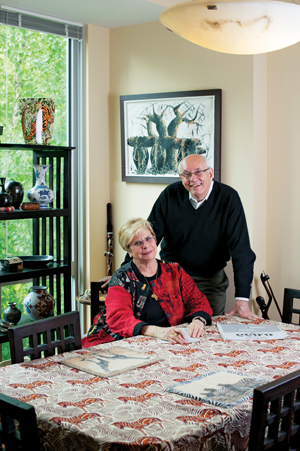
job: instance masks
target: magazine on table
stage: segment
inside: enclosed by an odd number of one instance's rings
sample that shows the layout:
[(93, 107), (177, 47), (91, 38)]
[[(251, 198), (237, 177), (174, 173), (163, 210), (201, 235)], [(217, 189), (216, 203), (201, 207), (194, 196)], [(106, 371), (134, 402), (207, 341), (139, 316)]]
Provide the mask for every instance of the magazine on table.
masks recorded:
[(234, 324), (217, 324), (218, 329), (221, 335), (224, 340), (269, 340), (286, 339), (288, 336), (279, 326), (275, 325), (251, 324), (247, 324), (238, 323)]
[(155, 363), (164, 359), (156, 354), (152, 355), (142, 352), (138, 352), (120, 345), (121, 346), (114, 346), (107, 349), (103, 349), (90, 353), (83, 354), (78, 356), (74, 356), (60, 362), (60, 363), (96, 376), (105, 377), (110, 377), (140, 367)]
[(165, 390), (167, 392), (194, 399), (218, 406), (229, 408), (234, 406), (252, 397), (254, 388), (262, 385), (270, 381), (255, 377), (230, 371), (222, 370), (220, 371), (214, 371), (174, 384)]

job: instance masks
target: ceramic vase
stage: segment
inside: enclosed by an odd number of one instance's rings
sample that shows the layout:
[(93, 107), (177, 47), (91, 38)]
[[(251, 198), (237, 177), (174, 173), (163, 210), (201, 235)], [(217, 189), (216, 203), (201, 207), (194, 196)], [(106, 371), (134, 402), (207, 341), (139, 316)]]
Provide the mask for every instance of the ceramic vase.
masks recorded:
[(13, 205), (15, 209), (19, 209), (23, 199), (24, 194), (24, 190), (22, 185), (20, 182), (16, 181), (10, 181), (5, 184), (5, 188), (6, 192), (10, 194), (12, 196), (13, 200)]
[(9, 302), (7, 307), (3, 310), (3, 317), (5, 321), (9, 323), (13, 323), (15, 325), (20, 321), (22, 312), (21, 311), (20, 309), (16, 307), (16, 303), (12, 302)]
[(54, 197), (54, 192), (47, 186), (46, 181), (46, 175), (50, 165), (42, 165), (34, 164), (33, 166), (35, 171), (36, 177), (36, 182), (35, 186), (28, 191), (27, 196), (31, 202), (40, 204), (40, 208), (49, 208), (49, 204), (53, 201)]
[(5, 178), (0, 178), (0, 207), (9, 207), (13, 205), (13, 200), (12, 196), (8, 193), (6, 192), (5, 187)]
[(32, 286), (30, 289), (30, 293), (26, 296), (23, 302), (24, 309), (31, 320), (37, 320), (46, 318), (52, 315), (54, 310), (55, 305), (55, 301), (53, 297), (47, 291), (47, 286)]
[(26, 144), (38, 144), (49, 145), (53, 134), (55, 107), (55, 99), (51, 98), (23, 98), (19, 100), (19, 110), (21, 117), (22, 128), (24, 139)]

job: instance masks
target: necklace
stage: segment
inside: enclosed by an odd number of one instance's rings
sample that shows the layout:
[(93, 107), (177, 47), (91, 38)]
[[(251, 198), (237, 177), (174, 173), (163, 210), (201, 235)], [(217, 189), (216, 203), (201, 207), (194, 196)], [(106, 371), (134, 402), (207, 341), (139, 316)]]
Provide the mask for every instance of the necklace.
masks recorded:
[[(158, 298), (157, 296), (154, 292), (151, 286), (146, 277), (142, 274), (144, 278), (152, 293), (151, 297), (155, 299), (157, 302)], [(158, 271), (157, 269), (155, 280), (157, 280), (158, 272)]]

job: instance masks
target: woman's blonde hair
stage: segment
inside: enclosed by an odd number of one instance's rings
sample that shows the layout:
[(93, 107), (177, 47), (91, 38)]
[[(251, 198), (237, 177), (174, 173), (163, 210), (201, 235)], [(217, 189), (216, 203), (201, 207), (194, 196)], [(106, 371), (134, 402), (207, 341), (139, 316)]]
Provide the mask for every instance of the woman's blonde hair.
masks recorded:
[(147, 228), (151, 234), (151, 235), (155, 236), (154, 231), (150, 222), (141, 218), (131, 218), (124, 223), (119, 230), (118, 235), (118, 239), (121, 246), (125, 251), (130, 253), (130, 244), (134, 238), (136, 234)]

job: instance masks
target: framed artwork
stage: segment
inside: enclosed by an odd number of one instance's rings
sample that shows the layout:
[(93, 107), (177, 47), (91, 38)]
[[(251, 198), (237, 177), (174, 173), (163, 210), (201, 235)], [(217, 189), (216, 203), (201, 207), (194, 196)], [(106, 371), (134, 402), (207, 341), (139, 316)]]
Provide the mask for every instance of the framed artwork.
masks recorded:
[(122, 161), (122, 181), (128, 182), (159, 183), (171, 183), (179, 180), (178, 171), (178, 165), (185, 156), (196, 153), (207, 157), (211, 166), (214, 170), (214, 179), (220, 182), (221, 156), (221, 89), (204, 90), (124, 96), (120, 96)]

